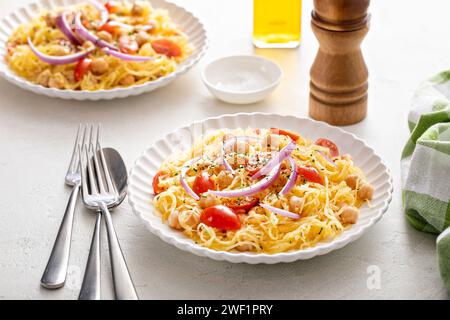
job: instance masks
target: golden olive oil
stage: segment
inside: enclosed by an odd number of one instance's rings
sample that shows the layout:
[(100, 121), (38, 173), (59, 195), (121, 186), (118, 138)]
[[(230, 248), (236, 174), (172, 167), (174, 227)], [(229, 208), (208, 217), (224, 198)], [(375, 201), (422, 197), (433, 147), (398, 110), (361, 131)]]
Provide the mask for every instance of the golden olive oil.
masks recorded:
[(292, 48), (296, 47), (300, 44), (301, 34), (301, 12), (302, 0), (254, 0), (254, 19), (253, 42), (256, 47), (263, 48)]

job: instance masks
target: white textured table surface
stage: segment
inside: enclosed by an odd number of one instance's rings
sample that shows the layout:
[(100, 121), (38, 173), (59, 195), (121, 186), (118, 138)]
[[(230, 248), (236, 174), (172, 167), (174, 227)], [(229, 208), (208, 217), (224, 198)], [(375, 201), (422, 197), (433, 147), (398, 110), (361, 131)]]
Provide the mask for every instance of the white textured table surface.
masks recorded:
[[(183, 252), (163, 242), (148, 232), (134, 215), (127, 202), (112, 214), (117, 231), (140, 297), (150, 299), (170, 298), (181, 299), (213, 298), (222, 299), (286, 299), (335, 298), (339, 299), (382, 298), (392, 299), (411, 298), (449, 298), (440, 278), (435, 253), (435, 237), (413, 230), (404, 219), (401, 203), (399, 159), (402, 147), (408, 136), (406, 117), (412, 92), (421, 81), (450, 66), (450, 44), (448, 40), (448, 17), (450, 2), (442, 0), (397, 0), (393, 1), (371, 1), (372, 25), (363, 47), (370, 74), (370, 97), (368, 118), (359, 124), (345, 128), (368, 142), (384, 159), (393, 172), (396, 188), (391, 206), (382, 220), (360, 239), (338, 251), (306, 261), (275, 265), (248, 265), (214, 261)], [(73, 299), (77, 296), (88, 252), (95, 216), (79, 205), (75, 218), (70, 269), (67, 285), (62, 290), (50, 291), (40, 288), (39, 281), (56, 234), (69, 192), (63, 180), (77, 124), (89, 121), (104, 123), (104, 144), (119, 149), (129, 168), (143, 150), (165, 133), (196, 120), (225, 113), (262, 111), (307, 116), (309, 71), (318, 45), (308, 25), (312, 1), (304, 1), (303, 43), (298, 50), (255, 50), (260, 54), (277, 61), (285, 71), (284, 79), (272, 97), (261, 103), (248, 106), (236, 106), (220, 103), (209, 95), (200, 80), (200, 71), (206, 62), (223, 55), (254, 52), (251, 42), (252, 16), (252, 2), (239, 0), (218, 1), (198, 0), (176, 1), (198, 15), (205, 24), (210, 34), (210, 50), (198, 66), (168, 87), (142, 96), (108, 102), (80, 102), (56, 100), (28, 93), (0, 79), (0, 299)], [(112, 298), (112, 288), (106, 242), (103, 238), (103, 298)], [(0, 10), (3, 14), (29, 1), (24, 0), (0, 1)], [(379, 271), (379, 287), (368, 284)]]

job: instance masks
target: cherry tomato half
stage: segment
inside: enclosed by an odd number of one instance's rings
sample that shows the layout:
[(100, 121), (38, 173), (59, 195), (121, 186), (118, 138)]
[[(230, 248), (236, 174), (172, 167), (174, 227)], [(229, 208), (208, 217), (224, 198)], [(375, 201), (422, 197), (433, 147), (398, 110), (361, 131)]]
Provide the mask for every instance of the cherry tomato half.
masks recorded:
[(74, 77), (77, 82), (81, 81), (86, 73), (89, 69), (92, 62), (92, 59), (86, 58), (82, 58), (78, 63), (75, 68), (74, 73)]
[(225, 205), (231, 209), (236, 212), (239, 211), (245, 211), (246, 214), (249, 211), (259, 203), (259, 199), (255, 197), (246, 197), (242, 199), (240, 198), (236, 198), (230, 199), (225, 201)]
[(298, 134), (292, 131), (282, 129), (274, 128), (270, 128), (271, 133), (280, 135), (284, 135), (290, 137), (293, 141), (297, 141), (300, 137)]
[(209, 207), (204, 210), (203, 211), (200, 217), (201, 222), (211, 227), (212, 227), (224, 230), (236, 230), (240, 229), (241, 223), (239, 217), (229, 208), (223, 205), (217, 205), (215, 206)]
[(180, 47), (176, 44), (170, 40), (166, 39), (159, 39), (157, 40), (156, 40), (151, 43), (154, 50), (159, 54), (163, 54), (170, 58), (172, 57), (176, 57), (181, 56), (182, 52)]
[(154, 194), (157, 195), (165, 190), (164, 188), (159, 187), (159, 178), (164, 175), (164, 172), (160, 171), (158, 171), (155, 176), (154, 176), (152, 185), (153, 185)]
[(332, 157), (336, 157), (339, 156), (339, 150), (335, 143), (327, 139), (321, 138), (315, 142), (315, 144), (320, 146), (327, 147), (330, 151), (330, 153)]
[(323, 182), (322, 177), (321, 177), (316, 169), (312, 167), (300, 166), (298, 166), (297, 169), (298, 174), (308, 181), (316, 183), (323, 184)]
[(209, 190), (213, 190), (215, 186), (213, 181), (210, 177), (208, 173), (204, 172), (202, 173), (197, 175), (194, 181), (193, 187), (193, 191), (198, 195), (200, 195), (208, 191)]

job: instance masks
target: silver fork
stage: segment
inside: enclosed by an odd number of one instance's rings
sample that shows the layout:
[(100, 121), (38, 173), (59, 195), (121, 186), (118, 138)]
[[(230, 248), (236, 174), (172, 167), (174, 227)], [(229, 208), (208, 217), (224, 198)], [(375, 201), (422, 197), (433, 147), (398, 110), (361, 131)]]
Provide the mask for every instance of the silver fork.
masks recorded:
[(65, 181), (66, 185), (71, 186), (72, 190), (68, 202), (53, 248), (41, 280), (41, 285), (46, 288), (50, 289), (54, 289), (62, 287), (65, 284), (68, 266), (72, 234), (74, 213), (81, 183), (81, 177), (79, 169), (79, 145), (82, 133), (82, 128), (80, 124), (78, 130), (74, 147), (69, 167), (65, 177)]
[(86, 207), (92, 210), (100, 211), (105, 218), (108, 240), (114, 287), (116, 299), (122, 300), (134, 300), (138, 299), (135, 289), (119, 244), (108, 207), (120, 201), (119, 196), (111, 177), (100, 142), (100, 126), (98, 126), (96, 136), (94, 138), (94, 128), (91, 127), (90, 137), (89, 142), (83, 139), (83, 144), (79, 146), (83, 201)]

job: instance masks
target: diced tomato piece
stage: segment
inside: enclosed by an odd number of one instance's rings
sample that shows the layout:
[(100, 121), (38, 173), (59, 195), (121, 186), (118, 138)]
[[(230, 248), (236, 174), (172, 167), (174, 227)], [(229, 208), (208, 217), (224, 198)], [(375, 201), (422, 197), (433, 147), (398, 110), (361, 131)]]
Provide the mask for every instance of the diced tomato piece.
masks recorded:
[(288, 136), (289, 137), (294, 141), (297, 141), (300, 137), (301, 136), (292, 131), (282, 129), (274, 128), (270, 128), (270, 131), (275, 134)]
[(214, 190), (215, 186), (214, 182), (211, 178), (208, 173), (204, 172), (202, 173), (197, 175), (194, 181), (193, 187), (193, 191), (198, 195), (200, 195), (208, 191), (209, 190)]
[(259, 199), (255, 197), (246, 197), (242, 199), (238, 198), (236, 198), (230, 199), (225, 201), (225, 205), (231, 209), (236, 212), (241, 211), (245, 211), (246, 213), (249, 211), (259, 203)]
[(298, 174), (308, 181), (316, 183), (323, 184), (323, 180), (322, 178), (316, 169), (312, 167), (302, 166), (298, 166), (297, 169)]
[(212, 227), (224, 230), (237, 230), (241, 228), (241, 223), (239, 218), (236, 213), (235, 213), (229, 208), (223, 205), (217, 205), (215, 206), (209, 207), (204, 210), (203, 211), (200, 217), (201, 222), (211, 227)]
[(88, 58), (82, 58), (78, 63), (75, 68), (74, 73), (74, 77), (76, 82), (77, 81), (78, 82), (82, 80), (89, 69), (92, 62), (92, 59)]
[(165, 175), (165, 173), (161, 171), (158, 171), (155, 176), (154, 176), (152, 185), (153, 185), (154, 194), (157, 195), (164, 191), (165, 189), (160, 187), (159, 184), (159, 179), (160, 177)]
[(336, 157), (339, 156), (339, 150), (335, 143), (327, 139), (321, 138), (315, 142), (315, 144), (320, 146), (327, 147), (329, 150), (332, 157)]
[(114, 13), (118, 12), (119, 6), (119, 2), (117, 1), (109, 1), (105, 3), (105, 6), (109, 13)]
[(138, 43), (131, 37), (127, 35), (124, 35), (119, 38), (119, 47), (120, 51), (121, 51), (128, 54), (134, 54), (138, 51), (139, 47)]
[(170, 58), (173, 57), (177, 57), (181, 56), (182, 52), (180, 47), (175, 43), (170, 40), (166, 39), (158, 39), (160, 40), (156, 40), (151, 43), (153, 48), (157, 53), (166, 55), (166, 56)]

